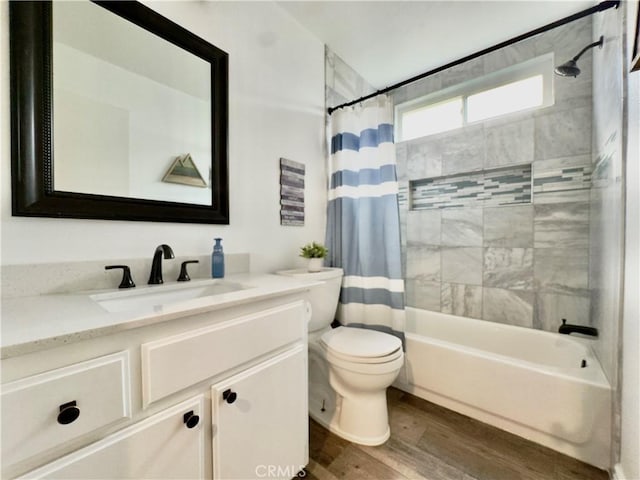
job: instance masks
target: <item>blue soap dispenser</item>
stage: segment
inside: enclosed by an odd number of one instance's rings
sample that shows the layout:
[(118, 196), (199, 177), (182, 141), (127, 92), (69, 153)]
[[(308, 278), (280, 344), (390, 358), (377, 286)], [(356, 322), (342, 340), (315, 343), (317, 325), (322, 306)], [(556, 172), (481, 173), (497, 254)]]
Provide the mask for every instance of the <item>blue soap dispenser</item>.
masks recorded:
[(224, 257), (223, 248), (221, 244), (222, 238), (215, 238), (215, 243), (213, 247), (212, 257), (211, 262), (211, 266), (212, 278), (224, 278)]

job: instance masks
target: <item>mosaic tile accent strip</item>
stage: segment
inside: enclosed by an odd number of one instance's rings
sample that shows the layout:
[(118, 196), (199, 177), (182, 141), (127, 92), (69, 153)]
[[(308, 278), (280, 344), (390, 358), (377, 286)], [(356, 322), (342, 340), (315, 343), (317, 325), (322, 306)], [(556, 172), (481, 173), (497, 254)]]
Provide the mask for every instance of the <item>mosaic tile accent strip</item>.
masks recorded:
[(533, 182), (533, 189), (534, 195), (551, 192), (588, 189), (591, 187), (592, 165), (586, 165), (584, 166), (570, 167), (550, 170), (546, 170), (542, 172), (536, 172)]
[(280, 202), (281, 206), (280, 215), (280, 221), (281, 225), (292, 226), (304, 226), (304, 187), (305, 165), (294, 161), (280, 158)]
[(405, 209), (408, 204), (409, 194), (409, 187), (404, 185), (399, 185), (398, 192), (398, 202), (399, 206), (401, 209)]
[(529, 165), (488, 170), (464, 174), (410, 181), (411, 208), (415, 210), (428, 209), (439, 209), (453, 207), (482, 206), (498, 206), (531, 203), (531, 165)]

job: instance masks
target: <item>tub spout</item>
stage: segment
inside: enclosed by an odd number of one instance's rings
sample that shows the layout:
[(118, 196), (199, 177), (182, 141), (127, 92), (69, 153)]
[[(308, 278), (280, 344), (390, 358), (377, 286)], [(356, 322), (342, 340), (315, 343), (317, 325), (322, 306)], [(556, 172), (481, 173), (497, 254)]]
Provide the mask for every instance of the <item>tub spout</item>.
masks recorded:
[(562, 324), (559, 328), (558, 332), (562, 334), (569, 334), (573, 333), (573, 332), (591, 336), (598, 337), (598, 331), (596, 328), (587, 326), (568, 324), (566, 323), (566, 319), (562, 319)]

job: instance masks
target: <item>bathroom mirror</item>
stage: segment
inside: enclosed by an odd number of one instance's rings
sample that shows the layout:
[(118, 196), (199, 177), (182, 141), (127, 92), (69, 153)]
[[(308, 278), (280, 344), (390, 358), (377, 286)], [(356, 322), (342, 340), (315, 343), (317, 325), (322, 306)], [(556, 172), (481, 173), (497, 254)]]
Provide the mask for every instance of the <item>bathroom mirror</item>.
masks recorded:
[(87, 1), (80, 2), (16, 1), (10, 3), (11, 100), (12, 152), (12, 209), (13, 215), (224, 224), (229, 224), (227, 152), (228, 58), (226, 53), (139, 3), (127, 1)]

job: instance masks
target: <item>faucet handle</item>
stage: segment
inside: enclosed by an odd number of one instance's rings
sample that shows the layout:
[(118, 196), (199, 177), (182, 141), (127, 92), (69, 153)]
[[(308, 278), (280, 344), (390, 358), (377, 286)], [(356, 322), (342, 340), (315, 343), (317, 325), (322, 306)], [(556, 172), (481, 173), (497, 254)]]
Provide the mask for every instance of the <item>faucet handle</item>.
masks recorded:
[(105, 270), (116, 269), (123, 269), (123, 274), (121, 282), (118, 288), (132, 288), (136, 286), (132, 278), (129, 266), (125, 265), (109, 265), (105, 266)]
[(199, 263), (199, 261), (197, 260), (188, 260), (190, 261), (186, 261), (182, 262), (181, 267), (180, 273), (178, 278), (177, 281), (190, 281), (190, 278), (187, 271), (187, 265), (193, 263)]

